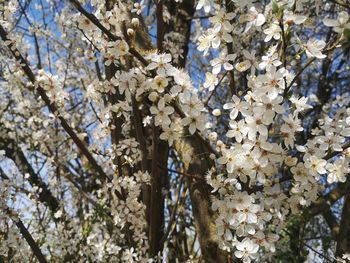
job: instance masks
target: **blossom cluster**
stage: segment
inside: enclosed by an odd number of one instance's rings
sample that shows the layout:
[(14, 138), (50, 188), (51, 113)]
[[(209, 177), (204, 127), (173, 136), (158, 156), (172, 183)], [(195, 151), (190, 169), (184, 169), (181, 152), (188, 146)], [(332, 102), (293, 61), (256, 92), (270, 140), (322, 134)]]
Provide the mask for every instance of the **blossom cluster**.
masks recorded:
[[(211, 208), (215, 215), (215, 228), (220, 247), (244, 262), (259, 261), (261, 255), (275, 253), (281, 230), (286, 225), (289, 215), (299, 213), (306, 207), (312, 205), (327, 186), (346, 182), (349, 171), (350, 152), (347, 146), (350, 135), (350, 118), (349, 99), (339, 98), (332, 102), (340, 107), (332, 113), (332, 105), (321, 105), (306, 92), (302, 96), (296, 84), (306, 68), (328, 58), (330, 52), (339, 47), (350, 25), (348, 12), (342, 11), (335, 17), (325, 16), (318, 22), (330, 30), (331, 40), (321, 39), (316, 35), (305, 40), (303, 31), (312, 28), (312, 15), (305, 11), (310, 4), (305, 1), (272, 1), (266, 5), (249, 1), (233, 0), (225, 8), (211, 0), (199, 0), (196, 7), (198, 12), (210, 13), (207, 23), (192, 22), (200, 31), (191, 41), (196, 42), (196, 55), (204, 57), (208, 62), (201, 76), (195, 77), (185, 70), (175, 66), (183, 59), (184, 47), (175, 43), (187, 40), (176, 32), (169, 32), (164, 35), (163, 50), (143, 50), (144, 43), (137, 43), (136, 35), (142, 26), (152, 28), (152, 19), (139, 20), (145, 7), (144, 1), (119, 3), (107, 10), (105, 1), (91, 0), (95, 22), (85, 15), (64, 8), (62, 12), (67, 19), (56, 17), (64, 40), (76, 34), (82, 38), (76, 43), (70, 43), (77, 59), (67, 58), (67, 66), (63, 68), (64, 59), (56, 58), (57, 70), (52, 70), (49, 66), (35, 69), (35, 84), (24, 84), (23, 73), (11, 73), (23, 67), (16, 61), (3, 71), (7, 83), (0, 86), (7, 91), (0, 95), (17, 105), (1, 116), (0, 121), (6, 129), (17, 131), (3, 135), (13, 140), (20, 138), (40, 153), (46, 175), (49, 187), (56, 189), (52, 195), (63, 198), (59, 208), (51, 217), (46, 215), (31, 227), (37, 239), (47, 240), (41, 249), (53, 260), (61, 255), (69, 259), (76, 254), (87, 261), (134, 262), (153, 262), (147, 255), (149, 249), (147, 207), (141, 197), (153, 183), (152, 172), (146, 168), (154, 154), (155, 131), (159, 131), (159, 139), (166, 142), (176, 156), (182, 156), (181, 167), (188, 167), (196, 158), (193, 147), (180, 149), (179, 142), (205, 141), (208, 152), (201, 153), (212, 165), (202, 183), (211, 186)], [(35, 96), (15, 91), (17, 86), (36, 90), (39, 86), (70, 125), (82, 144), (106, 174), (104, 179), (93, 172), (82, 151), (78, 150), (58, 127), (57, 113), (48, 113), (42, 103), (35, 104)], [(9, 253), (7, 248), (26, 247), (26, 255), (31, 251), (18, 237), (13, 224), (0, 224), (0, 230), (7, 233), (5, 245), (0, 242), (0, 254)], [(0, 210), (4, 212), (11, 201), (10, 190), (14, 186), (6, 180), (0, 182)], [(18, 8), (14, 1), (8, 1), (6, 10), (1, 10), (7, 30)], [(8, 41), (4, 46), (25, 51), (27, 47), (20, 41)], [(50, 36), (52, 46), (61, 51), (67, 49), (56, 36)], [(320, 119), (310, 125), (305, 120), (315, 111), (319, 111)], [(172, 19), (168, 9), (164, 8), (163, 23), (170, 23)], [(40, 37), (47, 37), (44, 29), (32, 29)], [(35, 188), (31, 202), (37, 203), (39, 189)], [(6, 223), (14, 219), (5, 213), (0, 215)], [(30, 211), (34, 217), (40, 218), (41, 211)], [(321, 7), (312, 1), (316, 13)], [(105, 35), (101, 27), (111, 33), (113, 37)], [(249, 42), (257, 43), (257, 39), (261, 39), (254, 49)], [(142, 140), (140, 133), (150, 135)], [(42, 230), (41, 224), (47, 224), (47, 230)], [(78, 72), (71, 72), (71, 63)], [(66, 205), (72, 199), (74, 204)]]

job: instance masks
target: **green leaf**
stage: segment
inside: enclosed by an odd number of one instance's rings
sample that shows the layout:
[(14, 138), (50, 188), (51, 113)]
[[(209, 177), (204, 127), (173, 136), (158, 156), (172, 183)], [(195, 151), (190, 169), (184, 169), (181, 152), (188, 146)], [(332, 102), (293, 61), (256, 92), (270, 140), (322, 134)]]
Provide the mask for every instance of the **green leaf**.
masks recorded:
[(272, 13), (274, 14), (278, 14), (279, 10), (279, 7), (276, 1), (277, 0), (272, 0)]

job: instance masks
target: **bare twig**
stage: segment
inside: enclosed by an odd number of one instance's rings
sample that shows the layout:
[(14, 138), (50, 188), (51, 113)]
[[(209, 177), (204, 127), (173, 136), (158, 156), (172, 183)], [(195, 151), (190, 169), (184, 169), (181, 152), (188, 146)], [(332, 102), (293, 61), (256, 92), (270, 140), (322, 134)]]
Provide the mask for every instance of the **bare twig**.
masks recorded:
[(181, 189), (183, 184), (184, 176), (181, 176), (179, 182), (179, 184), (177, 190), (177, 194), (175, 202), (170, 216), (167, 228), (160, 242), (162, 244), (166, 242), (172, 229), (175, 222), (176, 216), (176, 212), (179, 204), (181, 192)]
[[(89, 151), (85, 144), (81, 141), (75, 132), (64, 118), (59, 113), (58, 108), (55, 103), (50, 100), (45, 91), (40, 85), (37, 85), (36, 79), (34, 74), (30, 68), (28, 63), (25, 58), (24, 58), (16, 47), (10, 40), (7, 36), (7, 33), (1, 24), (0, 27), (0, 35), (3, 41), (10, 43), (8, 46), (10, 51), (15, 58), (20, 64), (22, 69), (33, 84), (37, 86), (37, 89), (39, 94), (51, 112), (56, 115), (60, 121), (62, 126), (67, 133), (72, 139), (79, 149), (85, 156), (88, 160), (91, 165), (94, 169), (97, 172), (104, 178), (109, 180), (111, 179), (103, 170)], [(118, 191), (118, 198), (124, 199), (123, 197)]]
[[(308, 248), (318, 255), (322, 257), (328, 261), (330, 262), (334, 262), (334, 258), (333, 260), (328, 257), (312, 247), (305, 242), (301, 240), (301, 243)], [(291, 237), (294, 236), (287, 230), (283, 229), (281, 229), (285, 232)]]
[(16, 225), (22, 235), (30, 247), (34, 255), (38, 260), (41, 263), (46, 263), (48, 262), (42, 252), (40, 248), (28, 230), (18, 216), (8, 207), (6, 207), (6, 212), (12, 220)]
[(215, 93), (217, 88), (219, 87), (223, 80), (227, 75), (229, 71), (226, 71), (217, 84), (214, 88), (211, 93), (208, 97), (206, 101), (204, 102), (204, 106), (207, 106), (211, 98), (214, 94)]
[[(77, 0), (69, 0), (77, 9), (103, 32), (112, 40), (115, 41), (120, 39), (120, 38), (111, 33), (109, 30), (104, 27), (94, 15), (86, 11)], [(129, 52), (145, 66), (149, 65), (148, 64), (147, 60), (136, 50), (130, 46), (129, 51)], [(209, 151), (209, 152), (213, 153), (217, 156), (218, 156), (218, 152), (214, 149), (211, 147), (210, 143), (203, 138), (197, 131), (195, 135), (205, 146)], [(178, 105), (175, 105), (175, 109), (178, 114), (183, 118), (185, 115)]]

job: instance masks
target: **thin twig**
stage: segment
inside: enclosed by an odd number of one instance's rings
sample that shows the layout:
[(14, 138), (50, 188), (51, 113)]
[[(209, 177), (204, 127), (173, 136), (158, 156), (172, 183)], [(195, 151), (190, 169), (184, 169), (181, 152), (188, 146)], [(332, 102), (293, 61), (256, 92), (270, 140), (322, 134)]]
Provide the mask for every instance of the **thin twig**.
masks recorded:
[(204, 106), (207, 106), (211, 98), (216, 91), (217, 88), (219, 87), (223, 80), (227, 75), (229, 71), (226, 71), (217, 84), (212, 91), (208, 98), (204, 103)]
[(160, 244), (164, 244), (167, 240), (168, 238), (174, 223), (176, 223), (176, 213), (180, 199), (182, 185), (183, 185), (184, 176), (181, 176), (177, 190), (177, 194), (174, 206), (173, 207), (169, 221), (167, 228), (163, 236), (160, 241)]
[(30, 247), (34, 255), (38, 260), (41, 263), (48, 263), (40, 248), (28, 230), (18, 216), (8, 207), (5, 208), (7, 213), (11, 219), (16, 225), (22, 235)]
[[(335, 261), (331, 259), (325, 255), (315, 249), (302, 240), (300, 242), (305, 246), (314, 252), (318, 255), (322, 257), (328, 261), (330, 262), (334, 262)], [(284, 229), (281, 229), (285, 232), (291, 237), (292, 237), (292, 235), (288, 230)]]
[[(94, 15), (86, 11), (77, 0), (69, 0), (78, 10), (80, 12), (86, 17), (94, 24), (104, 33), (112, 40), (115, 41), (120, 40), (120, 38), (111, 33), (108, 29), (104, 27)], [(133, 47), (129, 47), (129, 53), (131, 54), (145, 66), (149, 65), (148, 64), (147, 60), (136, 50)], [(203, 138), (197, 131), (195, 135), (205, 146), (209, 151), (217, 156), (219, 156), (218, 152), (214, 149), (211, 147), (210, 143)], [(176, 111), (182, 118), (186, 117), (186, 116), (182, 110), (180, 109), (179, 105), (175, 104), (174, 107)], [(155, 75), (153, 71), (152, 75)]]
[[(19, 51), (13, 43), (7, 36), (7, 33), (1, 24), (0, 26), (0, 36), (4, 42), (9, 42), (8, 48), (17, 61), (20, 63), (22, 69), (25, 73), (31, 82), (35, 85), (38, 92), (41, 97), (51, 112), (56, 115), (59, 120), (60, 120), (61, 124), (64, 129), (74, 142), (82, 153), (84, 154), (95, 171), (99, 173), (102, 177), (106, 179), (111, 180), (110, 176), (107, 175), (102, 168), (97, 162), (90, 152), (87, 147), (80, 139), (75, 132), (62, 115), (59, 114), (59, 110), (55, 103), (51, 101), (45, 91), (36, 81), (35, 75), (30, 68), (27, 60), (23, 57)], [(123, 197), (118, 191), (117, 194), (118, 198), (123, 199)]]
[(166, 170), (170, 172), (176, 173), (180, 175), (187, 176), (185, 177), (193, 178), (201, 180), (205, 180), (202, 176), (198, 175), (190, 174), (183, 172), (182, 172), (175, 170), (169, 168), (163, 167), (159, 165), (160, 168), (164, 170)]

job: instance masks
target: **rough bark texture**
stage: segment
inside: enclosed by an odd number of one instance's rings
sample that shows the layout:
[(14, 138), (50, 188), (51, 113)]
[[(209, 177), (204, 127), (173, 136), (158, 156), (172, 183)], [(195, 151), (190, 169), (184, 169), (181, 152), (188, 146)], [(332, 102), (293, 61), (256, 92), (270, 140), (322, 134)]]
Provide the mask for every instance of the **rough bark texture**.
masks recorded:
[(348, 186), (346, 191), (344, 203), (341, 220), (340, 224), (340, 228), (337, 241), (336, 256), (340, 257), (341, 258), (343, 254), (348, 253), (350, 253), (350, 190)]
[[(187, 180), (189, 187), (194, 219), (199, 242), (202, 254), (203, 261), (207, 263), (215, 262), (220, 263), (229, 262), (229, 255), (224, 251), (219, 249), (219, 239), (215, 224), (215, 217), (211, 209), (210, 193), (211, 189), (209, 185), (205, 183), (205, 180), (189, 179)], [(193, 158), (187, 168), (187, 172), (190, 174), (196, 175), (204, 177), (210, 167), (210, 161), (202, 154), (207, 151), (194, 135), (185, 140), (177, 143), (176, 144), (177, 151), (181, 154), (181, 152), (191, 150)]]
[[(154, 129), (152, 134), (149, 132), (152, 138), (152, 156), (148, 156), (145, 134), (146, 133), (142, 126), (140, 128), (140, 123), (136, 123), (142, 121), (142, 113), (138, 108), (137, 103), (134, 99), (133, 111), (134, 121), (133, 132), (141, 146), (142, 155), (141, 168), (144, 171), (148, 171), (151, 175), (151, 187), (144, 185), (142, 188), (142, 197), (143, 201), (146, 206), (146, 218), (148, 222), (149, 252), (151, 257), (155, 257), (162, 248), (161, 240), (164, 230), (164, 198), (162, 194), (162, 190), (164, 178), (168, 174), (164, 171), (159, 169), (159, 166), (166, 167), (168, 158), (168, 146), (166, 142), (158, 140), (160, 132), (158, 128)], [(145, 51), (153, 48), (145, 27), (142, 18), (138, 17), (140, 20), (140, 26), (135, 31), (135, 35), (133, 39), (129, 38), (126, 33), (127, 28), (130, 26), (127, 21), (120, 26), (124, 31), (127, 42), (139, 51)], [(114, 124), (116, 128), (112, 135), (112, 139), (113, 143), (117, 144), (121, 135), (121, 126), (123, 122), (121, 118), (115, 118)], [(106, 79), (112, 78), (117, 70), (115, 66), (111, 66), (115, 68), (106, 67)], [(106, 3), (107, 10), (111, 10), (118, 1), (114, 0), (107, 0)], [(110, 97), (110, 102), (115, 103), (119, 100), (123, 99), (118, 92), (114, 96)], [(121, 162), (117, 160), (119, 174), (123, 174)], [(133, 63), (131, 59), (126, 63), (129, 68)], [(136, 14), (126, 14), (130, 17), (134, 17)]]
[[(162, 249), (162, 245), (160, 241), (163, 235), (164, 219), (164, 198), (161, 193), (167, 173), (159, 169), (159, 167), (167, 167), (168, 153), (168, 148), (167, 143), (159, 140), (159, 130), (154, 128), (153, 135), (150, 131), (147, 135), (152, 137), (152, 156), (147, 156), (147, 151), (144, 151), (143, 158), (149, 158), (153, 159), (147, 164), (143, 159), (143, 169), (147, 167), (151, 175), (151, 181), (150, 198), (148, 195), (149, 189), (144, 189), (143, 194), (143, 198), (149, 210), (147, 218), (149, 223), (149, 233), (150, 255), (154, 256)], [(202, 181), (188, 180), (194, 218), (202, 254), (202, 260), (205, 262), (228, 262), (228, 255), (219, 249), (218, 240), (214, 220), (215, 220), (210, 208), (211, 204), (210, 199), (210, 187)], [(188, 45), (191, 34), (191, 18), (195, 14), (195, 0), (188, 0), (178, 4), (174, 1), (161, 1), (157, 11), (158, 35), (157, 46), (158, 50), (167, 52), (161, 41), (168, 32), (175, 32), (182, 36), (184, 41), (176, 43), (183, 51), (182, 57), (180, 58), (175, 66), (184, 68), (186, 65), (186, 59), (188, 51)], [(142, 51), (152, 49), (149, 38), (144, 27), (142, 25), (135, 33), (135, 38), (127, 41), (136, 49)], [(205, 158), (195, 157), (188, 167), (188, 173), (197, 174), (203, 177), (209, 168), (209, 161)], [(193, 156), (202, 156), (206, 149), (194, 135), (183, 142), (186, 148), (191, 148), (193, 152)], [(164, 23), (160, 17), (164, 7), (171, 13), (172, 19), (168, 24)], [(143, 140), (146, 132), (135, 125), (135, 133), (139, 143)], [(142, 116), (142, 112), (137, 112), (137, 103), (132, 108), (135, 116), (135, 121), (139, 120)], [(115, 72), (115, 69), (106, 68), (106, 78), (110, 79)], [(112, 9), (114, 4), (119, 2), (115, 0), (107, 0), (106, 5), (108, 9)], [(127, 25), (122, 26), (125, 30)]]
[(149, 231), (149, 236), (150, 254), (153, 258), (156, 254), (162, 250), (162, 244), (161, 240), (164, 233), (164, 197), (162, 193), (162, 188), (164, 184), (164, 180), (165, 176), (168, 176), (166, 172), (158, 167), (166, 167), (168, 158), (168, 144), (164, 141), (159, 141), (159, 132), (155, 128), (153, 136), (152, 162), (151, 185), (151, 204), (150, 208)]
[[(216, 227), (214, 223), (215, 218), (211, 210), (210, 191), (211, 191), (210, 186), (206, 184), (204, 180), (195, 180), (189, 179), (188, 182), (194, 218), (203, 261), (207, 263), (215, 262), (219, 263), (224, 262), (228, 262), (228, 254), (219, 249), (219, 237), (217, 236)], [(191, 19), (194, 15), (195, 11), (195, 0), (188, 0), (176, 5), (175, 1), (171, 1), (167, 6), (168, 10), (172, 16), (172, 22), (166, 32), (174, 31), (184, 37), (184, 42), (178, 43), (183, 51), (183, 55), (179, 60), (177, 67), (185, 68), (188, 51), (188, 46), (191, 34)], [(188, 173), (202, 176), (203, 178), (210, 167), (210, 164), (207, 158), (202, 154), (206, 152), (205, 146), (194, 136), (192, 136), (183, 142), (179, 150), (181, 153), (181, 148), (185, 147), (186, 149), (191, 148), (193, 152), (192, 156), (194, 157), (188, 167)]]
[(169, 3), (166, 3), (167, 8), (171, 15), (172, 19), (169, 23), (166, 28), (165, 34), (171, 32), (179, 33), (178, 34), (183, 37), (184, 41), (175, 43), (180, 46), (183, 51), (183, 53), (178, 62), (177, 66), (181, 68), (185, 68), (186, 64), (187, 56), (189, 50), (188, 45), (190, 40), (191, 32), (191, 28), (192, 18), (195, 12), (195, 4), (196, 4), (194, 0), (186, 0), (179, 4), (174, 1), (169, 1)]

